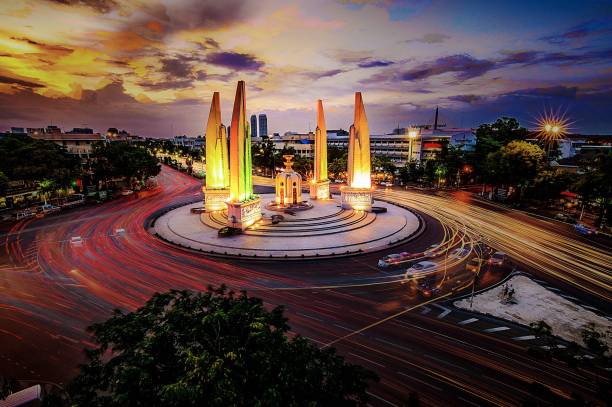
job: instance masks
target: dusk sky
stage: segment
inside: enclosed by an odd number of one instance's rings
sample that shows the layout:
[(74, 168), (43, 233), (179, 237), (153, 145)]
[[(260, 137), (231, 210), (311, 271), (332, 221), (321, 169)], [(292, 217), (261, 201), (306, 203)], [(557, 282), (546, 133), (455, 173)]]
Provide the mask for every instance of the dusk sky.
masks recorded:
[(394, 126), (431, 123), (436, 105), (441, 108), (441, 121), (453, 127), (473, 127), (503, 115), (517, 117), (526, 127), (533, 127), (538, 116), (546, 110), (562, 111), (573, 121), (572, 132), (612, 134), (612, 1), (477, 1), (325, 0), (290, 1), (114, 0), (15, 0), (0, 2), (0, 131), (13, 126), (41, 127), (52, 123), (67, 129), (86, 125), (102, 132), (113, 126), (147, 137), (169, 137), (176, 134), (203, 135), (213, 91), (220, 91), (224, 123), (228, 123), (237, 80), (247, 81), (247, 112), (268, 114), (269, 132), (304, 131), (314, 127), (316, 99), (324, 99), (328, 128), (350, 127), (355, 90), (362, 92), (372, 133), (390, 132)]

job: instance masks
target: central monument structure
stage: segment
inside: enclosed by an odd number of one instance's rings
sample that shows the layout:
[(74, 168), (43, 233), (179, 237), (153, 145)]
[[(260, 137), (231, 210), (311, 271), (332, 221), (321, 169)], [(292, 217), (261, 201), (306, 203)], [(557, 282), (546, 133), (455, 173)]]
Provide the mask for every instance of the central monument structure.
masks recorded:
[(227, 226), (244, 230), (262, 217), (261, 210), (261, 198), (253, 194), (251, 147), (251, 138), (248, 124), (246, 118), (246, 90), (244, 81), (238, 81), (233, 110), (229, 143), (230, 147), (230, 191), (227, 203)]
[(228, 159), (227, 138), (225, 126), (221, 123), (221, 115), (219, 93), (214, 92), (207, 124), (206, 133), (206, 147), (205, 151), (206, 161), (206, 184), (202, 189), (204, 193), (204, 205), (206, 211), (217, 211), (225, 209), (227, 200), (229, 196), (229, 178)]
[(350, 126), (348, 156), (347, 186), (341, 188), (341, 208), (370, 211), (372, 207), (371, 171), (370, 142), (370, 136), (369, 129), (361, 92), (355, 92), (354, 124)]
[(318, 100), (317, 105), (317, 125), (315, 135), (315, 152), (314, 173), (314, 177), (310, 184), (310, 199), (330, 199), (330, 192), (328, 174), (327, 151), (327, 133), (323, 108), (322, 100)]

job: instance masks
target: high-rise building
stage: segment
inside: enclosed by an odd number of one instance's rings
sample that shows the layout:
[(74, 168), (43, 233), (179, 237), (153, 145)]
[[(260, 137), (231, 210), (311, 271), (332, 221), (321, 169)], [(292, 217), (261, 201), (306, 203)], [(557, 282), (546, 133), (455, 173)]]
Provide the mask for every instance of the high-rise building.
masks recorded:
[(268, 135), (267, 118), (266, 114), (259, 114), (259, 137), (267, 137)]
[(254, 138), (258, 137), (258, 133), (257, 128), (258, 130), (257, 121), (257, 117), (254, 113), (250, 118), (251, 126), (251, 134), (252, 138)]

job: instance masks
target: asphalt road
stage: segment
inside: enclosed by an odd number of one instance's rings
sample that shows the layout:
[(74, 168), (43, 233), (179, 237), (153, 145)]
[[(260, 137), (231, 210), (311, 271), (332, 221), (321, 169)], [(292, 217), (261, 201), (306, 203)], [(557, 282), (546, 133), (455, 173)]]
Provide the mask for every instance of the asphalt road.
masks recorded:
[[(571, 369), (558, 362), (538, 361), (525, 353), (532, 341), (518, 340), (528, 334), (523, 328), (487, 318), (472, 315), (455, 309), (443, 301), (472, 282), (462, 265), (474, 252), (457, 259), (446, 258), (436, 275), (441, 288), (439, 298), (423, 299), (412, 284), (404, 284), (401, 269), (382, 272), (375, 267), (381, 253), (331, 260), (292, 262), (240, 261), (208, 257), (184, 251), (158, 240), (142, 227), (151, 214), (170, 205), (194, 201), (200, 196), (200, 183), (192, 178), (165, 167), (159, 177), (159, 190), (126, 197), (100, 206), (86, 207), (48, 218), (19, 222), (0, 237), (4, 255), (0, 268), (0, 375), (65, 383), (76, 373), (77, 365), (83, 361), (82, 347), (92, 346), (85, 328), (93, 322), (106, 320), (113, 308), (135, 309), (155, 292), (174, 288), (205, 289), (207, 285), (224, 283), (234, 289), (244, 289), (262, 298), (268, 306), (285, 305), (293, 333), (304, 335), (322, 346), (335, 346), (347, 359), (376, 371), (382, 380), (370, 388), (373, 405), (402, 405), (410, 392), (418, 392), (422, 405), (515, 405), (530, 397), (530, 385), (537, 381), (565, 398), (575, 392), (595, 401), (597, 381), (605, 381), (597, 372)], [(521, 213), (474, 200), (468, 193), (434, 195), (407, 191), (377, 190), (377, 197), (408, 205), (419, 211), (429, 224), (420, 240), (392, 250), (419, 251), (438, 241), (446, 251), (459, 247), (472, 247), (483, 242), (508, 253), (522, 268), (609, 313), (611, 256), (609, 248), (594, 246), (557, 223), (538, 220)], [(495, 284), (505, 273), (491, 269), (483, 274), (481, 285)], [(70, 242), (77, 235), (83, 243)]]

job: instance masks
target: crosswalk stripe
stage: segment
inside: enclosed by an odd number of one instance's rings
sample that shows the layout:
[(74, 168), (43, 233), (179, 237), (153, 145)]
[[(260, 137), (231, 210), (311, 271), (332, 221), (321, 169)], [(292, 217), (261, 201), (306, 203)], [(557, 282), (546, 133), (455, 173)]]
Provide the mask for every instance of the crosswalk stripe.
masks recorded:
[(522, 336), (511, 338), (514, 340), (520, 341), (531, 340), (536, 338), (536, 336), (532, 335), (525, 335), (527, 336)]
[(426, 306), (424, 306), (422, 311), (421, 312), (422, 315), (425, 315), (429, 313), (430, 311), (431, 313), (431, 308), (430, 308)]
[(503, 331), (511, 329), (509, 327), (501, 326), (499, 327), (497, 327), (486, 329), (483, 331), (486, 332), (490, 333)]
[(461, 325), (465, 325), (470, 324), (479, 320), (476, 318), (469, 318), (469, 319), (462, 321), (457, 324)]

